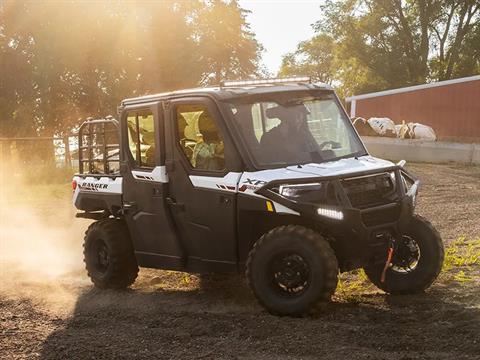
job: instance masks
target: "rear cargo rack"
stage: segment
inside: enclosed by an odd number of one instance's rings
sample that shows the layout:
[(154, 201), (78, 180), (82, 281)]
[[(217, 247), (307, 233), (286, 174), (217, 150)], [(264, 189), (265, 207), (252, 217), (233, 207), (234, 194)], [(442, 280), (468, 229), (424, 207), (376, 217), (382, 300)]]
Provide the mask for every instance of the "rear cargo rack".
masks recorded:
[(119, 135), (119, 130), (118, 121), (112, 117), (108, 117), (103, 119), (87, 119), (80, 127), (78, 133), (78, 142), (79, 174), (104, 174), (109, 175), (119, 173), (119, 158), (120, 154)]

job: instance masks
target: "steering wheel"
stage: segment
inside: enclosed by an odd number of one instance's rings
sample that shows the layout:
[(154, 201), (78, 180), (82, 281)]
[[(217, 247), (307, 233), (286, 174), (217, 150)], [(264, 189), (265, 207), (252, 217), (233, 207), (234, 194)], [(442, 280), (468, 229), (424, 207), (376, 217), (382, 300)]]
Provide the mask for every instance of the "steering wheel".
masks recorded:
[(320, 151), (321, 150), (323, 150), (327, 145), (331, 145), (331, 149), (337, 149), (341, 147), (341, 144), (335, 141), (326, 141), (319, 144)]

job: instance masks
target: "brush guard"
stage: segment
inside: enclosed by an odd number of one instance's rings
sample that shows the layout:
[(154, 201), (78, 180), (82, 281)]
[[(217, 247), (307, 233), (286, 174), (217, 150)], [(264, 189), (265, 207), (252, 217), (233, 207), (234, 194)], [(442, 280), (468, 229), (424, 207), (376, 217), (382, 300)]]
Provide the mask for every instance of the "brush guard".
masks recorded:
[[(384, 168), (331, 176), (273, 180), (254, 192), (297, 212), (301, 215), (323, 224), (335, 233), (349, 234), (366, 239), (373, 239), (381, 230), (389, 229), (395, 237), (400, 235), (408, 224), (413, 212), (419, 185), (419, 180), (409, 173), (403, 166), (404, 160), (396, 165)], [(393, 200), (383, 204), (369, 207), (355, 207), (350, 200), (348, 195), (343, 186), (342, 181), (383, 174), (381, 173), (391, 173), (394, 186)], [(304, 184), (307, 183), (330, 183), (334, 188), (337, 201), (337, 205), (325, 205), (317, 203), (299, 202), (281, 195), (279, 191), (281, 186)], [(341, 219), (332, 219), (319, 215), (318, 208), (343, 214)], [(391, 214), (390, 218), (384, 214)], [(379, 218), (379, 221), (372, 221)]]

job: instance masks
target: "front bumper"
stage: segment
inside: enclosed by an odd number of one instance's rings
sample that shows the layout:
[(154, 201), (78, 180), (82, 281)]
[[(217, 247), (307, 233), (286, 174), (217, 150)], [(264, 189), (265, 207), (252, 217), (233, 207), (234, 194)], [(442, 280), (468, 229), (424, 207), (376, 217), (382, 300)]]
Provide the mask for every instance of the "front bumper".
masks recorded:
[[(308, 182), (330, 182), (334, 187), (338, 203), (335, 206), (300, 202), (280, 195), (277, 189), (282, 185), (301, 184), (306, 182), (305, 178), (271, 181), (255, 192), (297, 212), (302, 216), (310, 219), (326, 228), (334, 235), (353, 237), (368, 241), (375, 238), (380, 233), (388, 231), (394, 236), (403, 233), (413, 214), (416, 196), (418, 191), (419, 181), (400, 165), (348, 174), (323, 177), (308, 178)], [(392, 173), (395, 186), (395, 192), (392, 197), (392, 201), (381, 205), (362, 208), (353, 206), (342, 184), (342, 180), (371, 176), (383, 173)], [(317, 211), (319, 207), (342, 212), (343, 216), (342, 220), (332, 219), (319, 215)], [(411, 187), (406, 187), (408, 182)]]

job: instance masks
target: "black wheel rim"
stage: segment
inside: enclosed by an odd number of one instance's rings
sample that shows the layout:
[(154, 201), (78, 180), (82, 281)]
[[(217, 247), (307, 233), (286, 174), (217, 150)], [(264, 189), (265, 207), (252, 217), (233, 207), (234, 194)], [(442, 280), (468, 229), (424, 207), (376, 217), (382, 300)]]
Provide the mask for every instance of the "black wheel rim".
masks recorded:
[(392, 262), (391, 270), (398, 273), (403, 273), (405, 274), (413, 272), (418, 266), (420, 259), (421, 255), (420, 248), (418, 244), (412, 237), (404, 235), (401, 240), (397, 242)]
[(105, 273), (109, 267), (110, 259), (108, 248), (106, 244), (102, 239), (98, 239), (95, 243), (94, 250), (94, 265), (96, 270), (100, 273)]
[(303, 293), (308, 288), (310, 281), (310, 268), (306, 260), (301, 255), (294, 253), (284, 253), (273, 257), (269, 264), (268, 271), (271, 282), (273, 287), (277, 293), (288, 296), (295, 296)]

